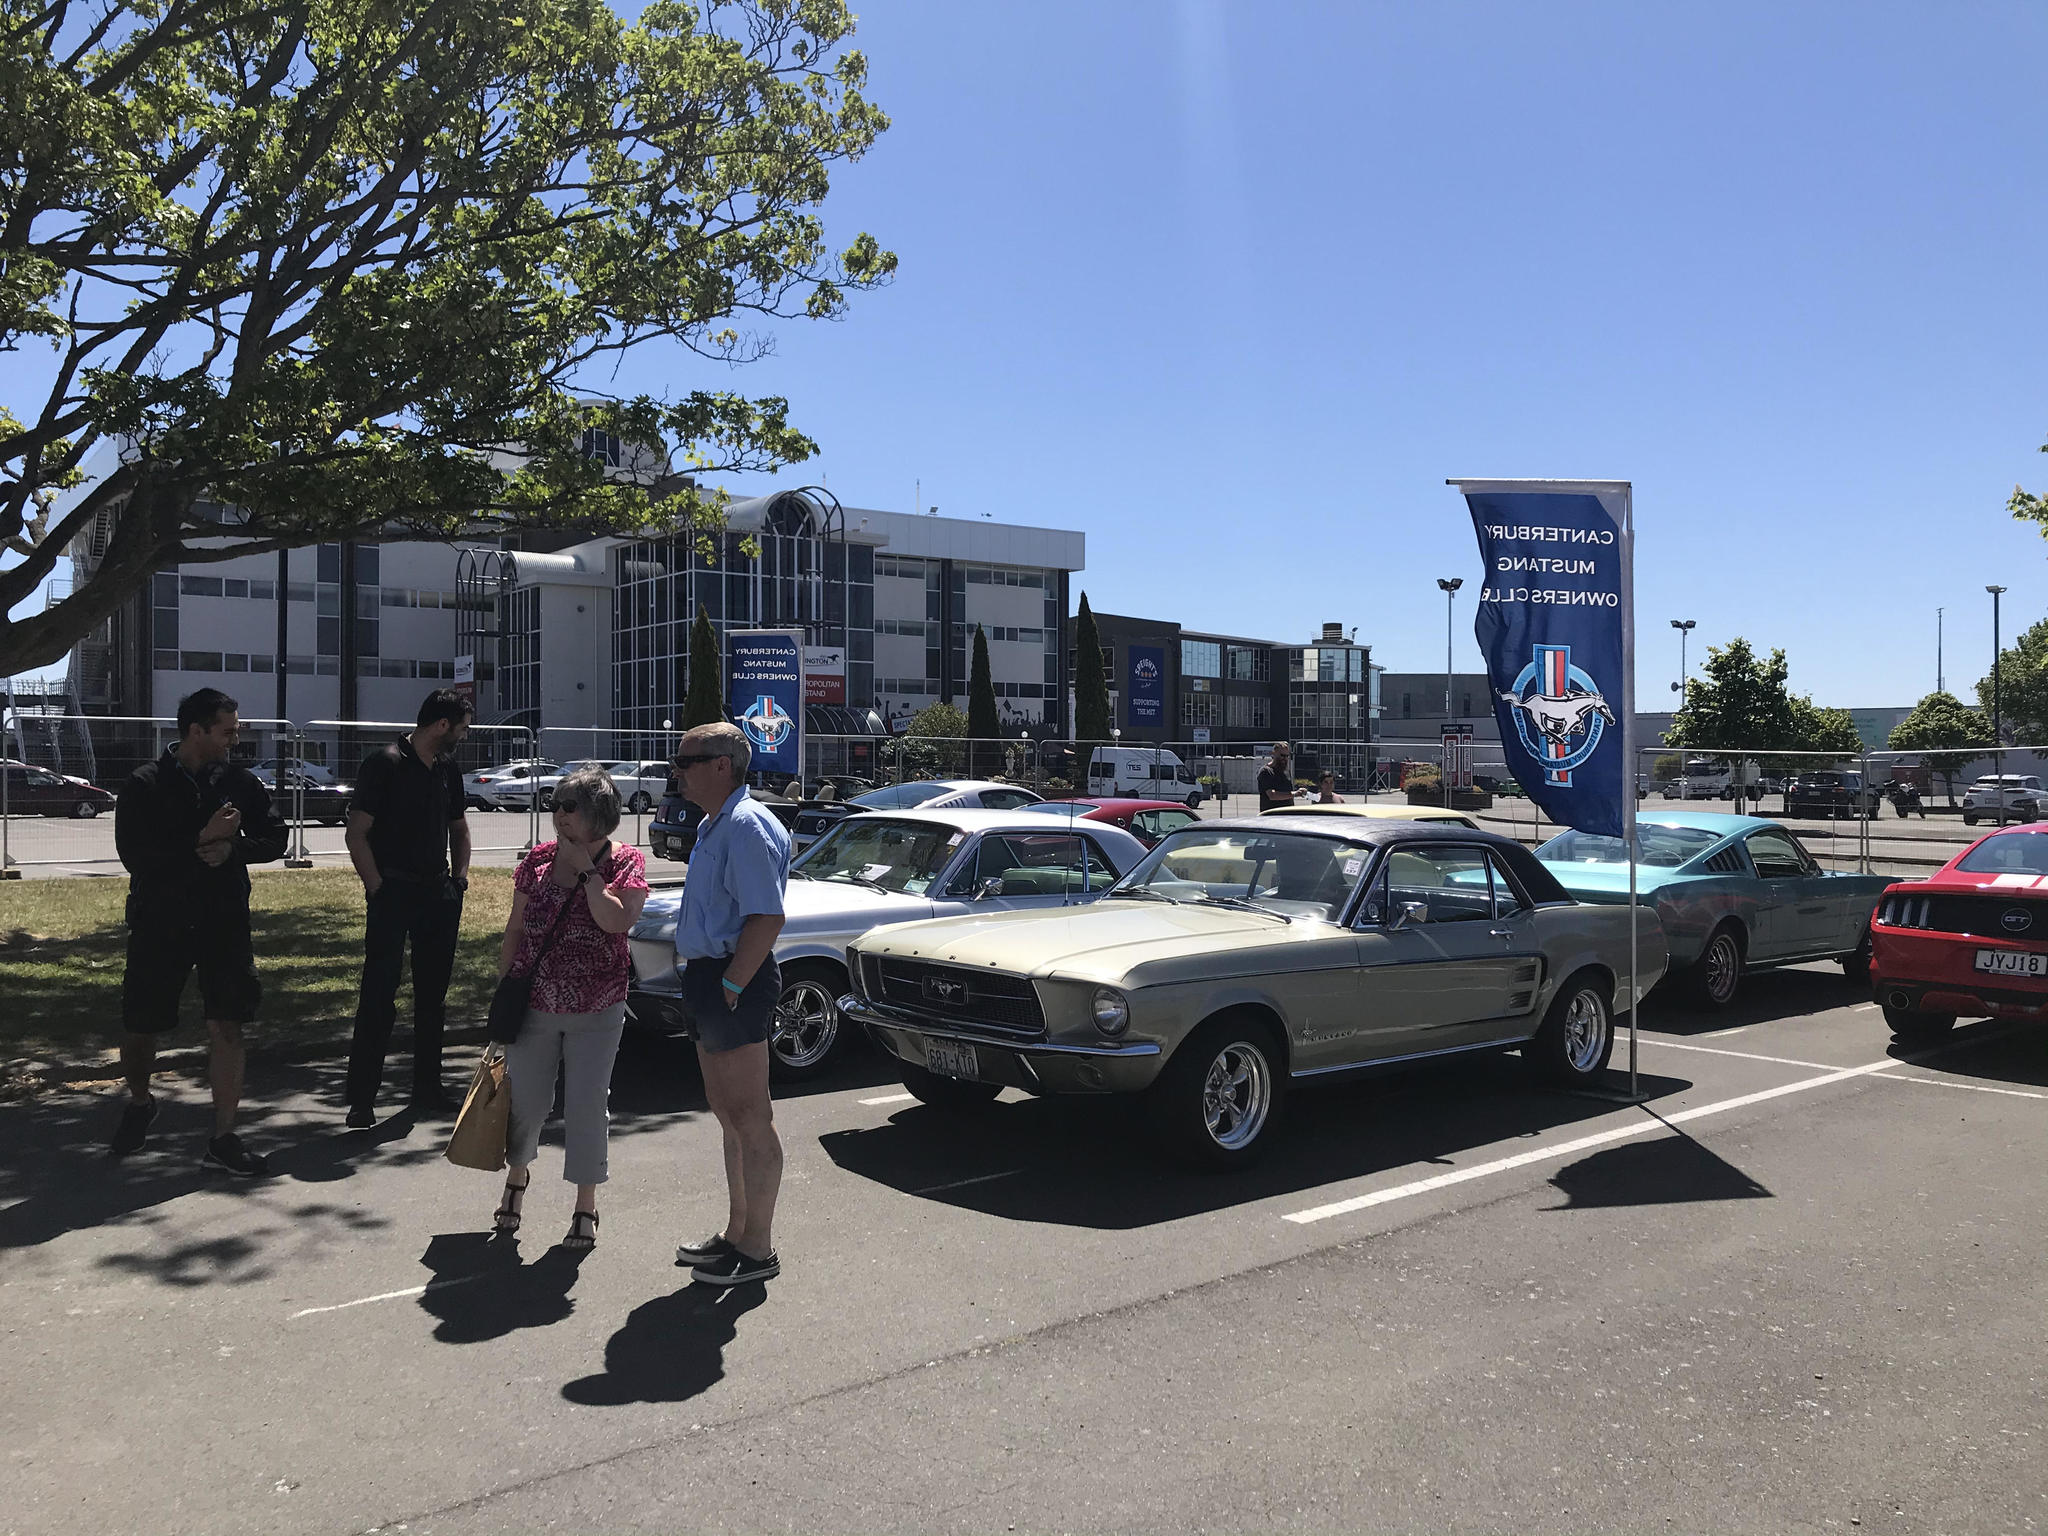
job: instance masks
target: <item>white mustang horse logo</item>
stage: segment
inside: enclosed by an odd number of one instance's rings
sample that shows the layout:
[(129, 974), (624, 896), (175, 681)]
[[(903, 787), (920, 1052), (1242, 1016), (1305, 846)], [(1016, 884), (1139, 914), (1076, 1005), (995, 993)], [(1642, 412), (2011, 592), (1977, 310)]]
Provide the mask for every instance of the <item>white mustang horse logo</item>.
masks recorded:
[(1596, 715), (1610, 725), (1615, 723), (1615, 716), (1601, 694), (1576, 690), (1557, 696), (1539, 693), (1526, 699), (1519, 697), (1511, 689), (1500, 693), (1501, 700), (1524, 710), (1546, 739), (1563, 745), (1571, 736), (1584, 733), (1588, 716)]

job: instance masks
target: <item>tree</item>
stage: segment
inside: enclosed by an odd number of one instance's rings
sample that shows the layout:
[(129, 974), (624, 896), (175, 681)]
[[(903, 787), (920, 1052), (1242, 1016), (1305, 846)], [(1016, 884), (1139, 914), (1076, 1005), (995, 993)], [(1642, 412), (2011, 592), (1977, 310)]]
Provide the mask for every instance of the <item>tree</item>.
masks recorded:
[[(1997, 664), (2000, 724), (2006, 742), (2035, 743), (2048, 740), (2048, 620), (2042, 620), (2024, 631), (2011, 647), (2001, 652)], [(1992, 710), (1992, 677), (1989, 672), (1975, 686), (1976, 697), (1988, 726)]]
[(1773, 766), (1799, 766), (1798, 759), (1772, 758), (1773, 753), (1822, 752), (1851, 757), (1864, 749), (1848, 711), (1814, 706), (1808, 696), (1791, 694), (1787, 688), (1788, 665), (1782, 648), (1759, 660), (1747, 641), (1738, 637), (1725, 646), (1710, 647), (1703, 677), (1691, 681), (1665, 741), (1688, 752), (1726, 756), (1753, 755)]
[(1911, 713), (1891, 731), (1887, 744), (1891, 750), (1919, 753), (1928, 770), (1941, 774), (1950, 807), (1954, 806), (1954, 777), (1976, 753), (1991, 744), (1988, 717), (1964, 705), (1951, 694), (1941, 690), (1921, 697)]
[(902, 760), (907, 778), (930, 778), (958, 774), (964, 750), (958, 743), (968, 735), (968, 717), (952, 704), (936, 703), (923, 708), (912, 718), (902, 743)]
[[(0, 414), (0, 588), (0, 674), (53, 663), (158, 569), (352, 537), (489, 538), (519, 525), (613, 533), (720, 525), (722, 501), (683, 473), (774, 469), (815, 452), (779, 399), (697, 390), (668, 399), (592, 400), (580, 382), (608, 375), (622, 353), (664, 337), (719, 363), (758, 358), (771, 341), (731, 322), (842, 313), (850, 292), (886, 280), (896, 260), (865, 233), (834, 257), (816, 215), (835, 165), (865, 153), (888, 122), (862, 95), (866, 69), (844, 0), (653, 0), (630, 25), (597, 0), (461, 6), (440, 0), (331, 0), (266, 7), (221, 0), (54, 0), (0, 7), (0, 352), (46, 342), (53, 360), (33, 373), (11, 360), (28, 415)], [(88, 530), (97, 553), (70, 595), (23, 619), (5, 618)]]
[(1085, 591), (1081, 594), (1075, 626), (1074, 670), (1075, 714), (1073, 733), (1077, 743), (1108, 743), (1111, 739), (1112, 722), (1110, 700), (1102, 663), (1102, 649), (1096, 624)]
[(983, 750), (979, 744), (996, 740), (1001, 734), (986, 637), (982, 626), (975, 627), (971, 664), (966, 734), (974, 744), (970, 746), (970, 774), (979, 772), (978, 760)]
[(690, 634), (686, 701), (683, 708), (682, 727), (686, 731), (702, 725), (726, 720), (724, 684), (718, 646), (706, 607), (700, 603)]

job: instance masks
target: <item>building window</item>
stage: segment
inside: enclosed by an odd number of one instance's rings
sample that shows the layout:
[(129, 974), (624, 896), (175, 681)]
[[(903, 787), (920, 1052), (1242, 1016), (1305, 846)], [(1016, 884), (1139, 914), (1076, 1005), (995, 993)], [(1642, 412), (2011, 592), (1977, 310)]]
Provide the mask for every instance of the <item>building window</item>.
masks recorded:
[(341, 578), (341, 546), (337, 544), (323, 544), (316, 547), (316, 581), (337, 584)]
[(1219, 722), (1218, 697), (1213, 694), (1185, 693), (1180, 698), (1180, 723), (1185, 726), (1216, 726)]
[(221, 596), (223, 591), (221, 578), (216, 577), (187, 575), (180, 577), (179, 584), (181, 593), (185, 595)]
[(1213, 678), (1221, 676), (1221, 646), (1216, 642), (1184, 639), (1181, 643), (1181, 671), (1184, 676)]
[(1235, 681), (1267, 682), (1270, 676), (1270, 661), (1268, 651), (1262, 647), (1231, 646), (1228, 652), (1228, 676)]
[(619, 439), (611, 434), (595, 429), (586, 429), (582, 435), (582, 455), (613, 468), (619, 467), (623, 459), (622, 445)]
[(222, 652), (184, 651), (181, 655), (181, 670), (193, 672), (220, 672), (224, 670)]
[(1270, 701), (1266, 696), (1232, 695), (1227, 700), (1227, 723), (1231, 728), (1257, 730), (1270, 730)]
[(1403, 719), (1412, 718), (1413, 713), (1412, 702), (1412, 695), (1405, 691), (1402, 695), (1402, 715)]

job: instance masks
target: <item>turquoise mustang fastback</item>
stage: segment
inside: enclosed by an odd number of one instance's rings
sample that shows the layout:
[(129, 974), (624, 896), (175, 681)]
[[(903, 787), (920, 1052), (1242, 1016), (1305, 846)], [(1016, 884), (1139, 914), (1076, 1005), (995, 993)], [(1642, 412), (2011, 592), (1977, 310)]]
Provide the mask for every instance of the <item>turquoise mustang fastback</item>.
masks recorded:
[[(1743, 973), (1821, 959), (1838, 959), (1853, 980), (1868, 976), (1871, 913), (1892, 877), (1823, 870), (1790, 831), (1770, 820), (1722, 813), (1670, 811), (1639, 818), (1638, 901), (1655, 907), (1670, 950), (1667, 978), (1710, 1008), (1723, 1008), (1735, 999)], [(1568, 830), (1536, 849), (1536, 856), (1574, 898), (1587, 903), (1626, 903), (1630, 882), (1622, 840)]]

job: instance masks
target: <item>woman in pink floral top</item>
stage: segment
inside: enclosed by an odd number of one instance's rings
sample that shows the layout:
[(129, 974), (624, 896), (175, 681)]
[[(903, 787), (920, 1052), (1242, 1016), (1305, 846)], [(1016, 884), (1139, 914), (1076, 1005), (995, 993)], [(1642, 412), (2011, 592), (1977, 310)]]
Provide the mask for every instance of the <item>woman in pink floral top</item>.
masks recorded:
[(499, 972), (533, 976), (530, 1009), (517, 1040), (506, 1049), (511, 1096), (507, 1183), (493, 1225), (503, 1235), (517, 1232), (522, 1201), (559, 1071), (564, 1085), (564, 1179), (578, 1188), (565, 1248), (589, 1249), (597, 1238), (596, 1190), (608, 1178), (608, 1088), (623, 1027), (630, 968), (628, 932), (640, 915), (649, 891), (639, 850), (610, 839), (622, 815), (619, 792), (607, 773), (591, 767), (564, 776), (553, 791), (553, 820), (558, 840), (536, 846), (516, 870), (514, 906), (501, 947)]

